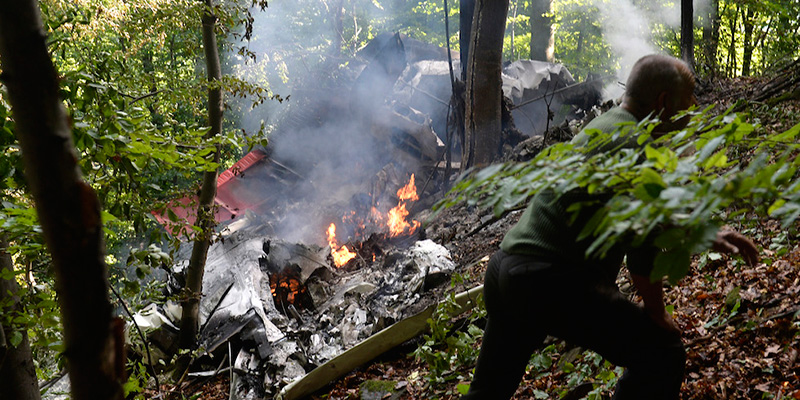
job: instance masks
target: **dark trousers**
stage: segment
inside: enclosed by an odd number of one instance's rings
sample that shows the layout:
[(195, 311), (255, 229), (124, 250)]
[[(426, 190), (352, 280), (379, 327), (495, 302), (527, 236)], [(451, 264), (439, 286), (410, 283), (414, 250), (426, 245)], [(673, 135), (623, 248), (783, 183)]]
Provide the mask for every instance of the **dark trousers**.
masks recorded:
[(551, 335), (565, 340), (573, 344), (593, 350), (615, 365), (626, 367), (626, 371), (618, 382), (613, 399), (619, 400), (634, 400), (678, 399), (683, 377), (686, 355), (680, 337), (657, 326), (644, 312), (643, 308), (624, 298), (611, 278), (587, 266), (552, 265), (524, 256), (508, 255), (500, 251), (490, 259), (485, 278), (484, 294), (488, 318), (477, 366), (469, 391), (462, 400), (495, 400), (510, 399), (516, 390), (532, 353), (541, 347), (546, 336)]

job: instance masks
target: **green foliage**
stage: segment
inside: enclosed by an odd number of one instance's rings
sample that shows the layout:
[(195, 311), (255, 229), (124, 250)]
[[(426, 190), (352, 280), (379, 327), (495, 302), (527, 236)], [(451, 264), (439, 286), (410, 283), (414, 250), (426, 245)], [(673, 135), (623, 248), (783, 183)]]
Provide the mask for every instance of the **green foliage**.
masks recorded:
[(140, 362), (135, 362), (128, 366), (130, 371), (127, 382), (123, 384), (124, 395), (126, 399), (139, 400), (143, 400), (147, 398), (143, 393), (148, 381), (148, 375), (145, 366)]
[[(719, 49), (715, 60), (720, 67), (720, 71), (728, 76), (741, 76), (745, 46), (752, 46), (751, 65), (751, 73), (769, 71), (775, 66), (784, 66), (800, 56), (800, 37), (797, 33), (800, 26), (797, 17), (797, 6), (794, 2), (782, 0), (757, 1), (720, 0), (719, 41)], [(745, 24), (752, 26), (753, 35), (747, 44), (744, 35)]]
[[(610, 197), (602, 206), (582, 229), (580, 238), (594, 238), (585, 256), (602, 256), (615, 245), (628, 242), (636, 246), (651, 238), (664, 250), (656, 259), (651, 279), (666, 277), (675, 283), (687, 273), (691, 255), (708, 249), (720, 225), (728, 218), (747, 213), (778, 218), (788, 227), (800, 214), (800, 183), (797, 179), (796, 138), (800, 130), (800, 124), (782, 133), (768, 134), (729, 112), (714, 117), (708, 108), (694, 115), (687, 129), (658, 136), (653, 131), (653, 121), (630, 124), (612, 133), (591, 132), (589, 144), (579, 147), (567, 142), (550, 147), (526, 164), (499, 164), (464, 176), (454, 188), (451, 196), (439, 203), (440, 207), (464, 201), (493, 209), (496, 215), (519, 206), (539, 191), (553, 191), (557, 197), (576, 190)], [(621, 148), (606, 152), (596, 151), (626, 138), (639, 141), (639, 148)], [(587, 204), (575, 204), (568, 210), (576, 213)], [(736, 205), (736, 214), (726, 214), (728, 206)]]
[[(226, 125), (224, 135), (206, 140), (206, 80), (202, 56), (200, 25), (203, 3), (193, 0), (133, 2), (107, 1), (102, 2), (46, 0), (39, 3), (52, 57), (61, 78), (61, 95), (68, 113), (81, 172), (100, 198), (112, 283), (129, 303), (138, 307), (158, 299), (164, 282), (156, 278), (156, 270), (171, 260), (172, 245), (177, 243), (154, 220), (150, 212), (172, 199), (194, 193), (203, 171), (224, 167), (209, 160), (211, 153), (221, 147), (224, 161), (229, 164), (256, 143), (264, 143), (263, 136), (253, 135), (244, 140), (234, 118)], [(0, 93), (0, 223), (9, 240), (17, 278), (23, 288), (21, 295), (23, 312), (14, 317), (14, 326), (29, 331), (39, 378), (45, 379), (61, 369), (61, 341), (59, 312), (49, 258), (22, 172), (22, 161), (16, 140), (14, 122), (2, 91)], [(220, 47), (232, 54), (241, 39), (248, 37), (249, 8), (254, 2), (224, 2), (213, 10), (219, 18)], [(276, 97), (264, 87), (226, 76), (221, 84), (231, 98), (250, 100), (257, 105)]]
[(457, 329), (452, 323), (453, 311), (461, 309), (455, 301), (455, 295), (451, 293), (436, 308), (431, 318), (427, 321), (431, 331), (423, 336), (424, 342), (413, 353), (416, 359), (425, 361), (428, 365), (429, 374), (425, 377), (433, 383), (441, 383), (456, 379), (465, 379), (456, 373), (461, 367), (474, 365), (477, 360), (479, 349), (475, 343), (483, 334), (483, 330), (477, 327), (474, 323), (477, 319), (485, 317), (485, 308), (482, 295), (478, 297), (476, 306), (464, 324), (466, 329)]
[(563, 0), (555, 2), (554, 23), (556, 29), (554, 50), (557, 62), (567, 65), (571, 72), (576, 77), (585, 78), (589, 73), (615, 75), (617, 67), (617, 56), (612, 51), (608, 42), (603, 36), (603, 25), (614, 23), (603, 18), (594, 1), (576, 0)]
[[(697, 71), (704, 75), (716, 75), (737, 76), (742, 74), (746, 47), (752, 48), (750, 73), (770, 71), (774, 66), (783, 67), (800, 56), (800, 39), (796, 3), (784, 0), (754, 1), (720, 0), (695, 5), (695, 55), (697, 59)], [(679, 1), (648, 1), (634, 0), (630, 2), (647, 26), (636, 28), (636, 21), (619, 21), (624, 17), (615, 12), (599, 12), (603, 8), (624, 6), (609, 0), (554, 0), (552, 17), (555, 31), (555, 61), (565, 64), (576, 77), (584, 78), (590, 73), (615, 75), (621, 58), (626, 50), (620, 47), (637, 46), (631, 39), (611, 47), (612, 33), (620, 23), (626, 23), (628, 35), (651, 43), (654, 50), (676, 55), (680, 55)], [(531, 32), (530, 26), (531, 0), (510, 1), (503, 57), (509, 60), (528, 58)], [(746, 42), (743, 32), (746, 25), (752, 28), (752, 37)], [(713, 60), (705, 59), (707, 48), (712, 50)]]
[(558, 382), (564, 382), (563, 386), (555, 385), (548, 387), (546, 391), (537, 389), (533, 390), (534, 399), (550, 399), (563, 397), (575, 387), (587, 382), (591, 383), (593, 387), (585, 398), (597, 400), (606, 398), (622, 374), (624, 368), (615, 366), (593, 351), (574, 347), (567, 350), (565, 342), (559, 341), (533, 353), (528, 364), (528, 372), (537, 381), (547, 378), (552, 375), (564, 375), (558, 378)]
[[(27, 332), (38, 374), (38, 378), (44, 379), (58, 372), (63, 366), (63, 361), (60, 355), (63, 350), (63, 345), (61, 340), (60, 313), (53, 291), (41, 285), (30, 287), (22, 287), (16, 294), (20, 299), (21, 310), (0, 315), (0, 322), (6, 327), (12, 330), (8, 338), (9, 343), (16, 347), (22, 342), (23, 332)], [(2, 276), (0, 279), (21, 279), (16, 276)], [(10, 304), (0, 304), (2, 308), (6, 309), (10, 308)], [(5, 301), (10, 302), (12, 298), (6, 297)], [(15, 275), (21, 275), (18, 270)]]
[[(616, 384), (622, 373), (623, 368), (614, 366), (597, 353), (588, 350), (583, 352), (572, 361), (564, 361), (561, 365), (561, 370), (567, 373), (566, 382), (566, 386), (562, 388), (558, 391), (558, 396), (562, 397), (575, 387), (585, 382), (592, 382), (593, 388), (586, 397), (590, 400), (595, 399), (602, 399), (603, 393), (607, 395)], [(565, 353), (562, 358), (566, 357), (569, 353)]]

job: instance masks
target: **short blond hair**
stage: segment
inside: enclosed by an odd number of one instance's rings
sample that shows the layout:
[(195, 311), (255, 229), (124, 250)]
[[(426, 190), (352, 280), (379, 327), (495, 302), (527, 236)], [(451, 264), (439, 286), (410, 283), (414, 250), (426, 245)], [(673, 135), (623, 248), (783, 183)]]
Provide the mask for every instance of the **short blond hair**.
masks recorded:
[(664, 92), (668, 93), (673, 100), (677, 100), (681, 96), (691, 95), (694, 88), (694, 76), (686, 63), (676, 58), (658, 54), (643, 56), (634, 64), (626, 84), (625, 102), (642, 111), (653, 112), (658, 96)]

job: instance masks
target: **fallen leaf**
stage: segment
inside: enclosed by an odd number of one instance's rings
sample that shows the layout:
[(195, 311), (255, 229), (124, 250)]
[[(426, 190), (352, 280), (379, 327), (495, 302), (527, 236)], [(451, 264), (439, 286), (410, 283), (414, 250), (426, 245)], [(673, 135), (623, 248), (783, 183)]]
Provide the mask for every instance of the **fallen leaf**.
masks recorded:
[(773, 345), (767, 347), (766, 351), (764, 353), (764, 357), (769, 357), (770, 354), (776, 354), (780, 352), (780, 350), (781, 346), (777, 344), (773, 344)]

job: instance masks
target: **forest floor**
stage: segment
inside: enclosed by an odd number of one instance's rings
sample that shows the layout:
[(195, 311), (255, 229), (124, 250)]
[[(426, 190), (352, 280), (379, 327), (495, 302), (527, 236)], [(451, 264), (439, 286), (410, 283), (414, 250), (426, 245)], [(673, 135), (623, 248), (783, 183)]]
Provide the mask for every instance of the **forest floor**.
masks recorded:
[[(800, 247), (797, 243), (797, 226), (785, 230), (775, 221), (744, 217), (737, 229), (754, 239), (761, 250), (761, 263), (751, 268), (738, 259), (712, 253), (696, 257), (686, 278), (666, 291), (666, 302), (674, 307), (673, 316), (683, 332), (682, 336), (687, 352), (687, 368), (682, 391), (682, 399), (800, 399), (800, 262)], [(352, 372), (311, 397), (315, 400), (376, 398), (407, 399), (457, 399), (468, 382), (472, 365), (458, 365), (437, 383), (431, 376), (431, 367), (411, 354), (424, 339), (419, 338), (409, 342)], [(607, 399), (622, 370), (606, 362), (598, 355), (556, 340), (550, 340), (547, 347), (534, 355), (514, 399)], [(456, 236), (447, 244), (465, 281), (449, 290), (456, 291), (481, 284), (486, 260), (497, 248), (504, 233), (519, 218), (517, 212), (470, 235)], [(800, 122), (800, 101), (787, 101), (772, 107), (751, 104), (744, 110), (751, 115), (750, 120), (769, 130), (783, 131)], [(764, 82), (757, 79), (742, 78), (713, 83), (699, 98), (701, 106), (716, 104), (718, 110), (725, 110), (736, 99), (746, 98)], [(366, 381), (391, 381), (396, 393), (364, 398), (361, 388)], [(220, 386), (228, 383), (214, 380), (199, 390), (201, 399), (223, 399)], [(475, 211), (455, 206), (450, 219), (464, 218)], [(467, 327), (461, 318), (452, 320), (457, 327)], [(481, 345), (478, 339), (467, 344), (475, 350)]]

